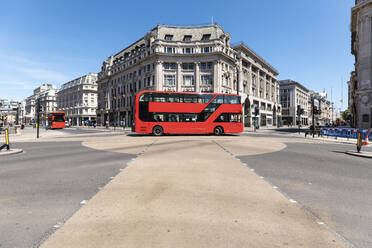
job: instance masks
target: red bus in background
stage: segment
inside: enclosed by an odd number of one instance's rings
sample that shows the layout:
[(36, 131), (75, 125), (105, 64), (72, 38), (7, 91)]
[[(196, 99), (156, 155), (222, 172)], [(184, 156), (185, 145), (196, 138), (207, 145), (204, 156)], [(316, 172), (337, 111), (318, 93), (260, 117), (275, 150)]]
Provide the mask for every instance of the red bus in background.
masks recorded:
[(202, 93), (145, 91), (141, 91), (136, 97), (135, 104), (135, 122), (134, 131), (138, 133), (151, 133), (158, 136), (166, 133), (170, 134), (179, 133), (214, 133), (216, 136), (224, 133), (236, 133), (243, 132), (242, 113), (242, 108), (239, 96), (234, 94)]
[(65, 113), (62, 111), (55, 111), (57, 112), (52, 112), (48, 114), (48, 128), (51, 129), (58, 129), (65, 128)]

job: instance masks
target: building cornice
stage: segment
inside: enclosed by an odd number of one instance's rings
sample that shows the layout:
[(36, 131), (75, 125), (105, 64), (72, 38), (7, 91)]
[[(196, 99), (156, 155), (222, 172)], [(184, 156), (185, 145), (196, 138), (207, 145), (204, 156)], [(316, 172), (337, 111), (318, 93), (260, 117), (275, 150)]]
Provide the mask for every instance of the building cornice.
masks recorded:
[(266, 67), (276, 76), (280, 75), (279, 74), (279, 72), (272, 66), (262, 58), (255, 52), (246, 45), (245, 44), (244, 42), (240, 42), (240, 44), (232, 47), (234, 50), (238, 50), (241, 49), (247, 52), (261, 63)]
[(310, 93), (310, 92), (306, 87), (299, 83), (295, 81), (291, 80), (280, 80), (279, 83), (280, 88), (282, 86), (293, 86), (293, 85), (298, 87), (304, 90), (305, 91), (307, 92), (305, 93)]
[(356, 27), (358, 23), (357, 17), (358, 19), (358, 13), (359, 13), (361, 9), (371, 6), (372, 6), (372, 0), (367, 0), (367, 1), (360, 3), (354, 6), (351, 10), (351, 24), (350, 26), (351, 32), (355, 32), (356, 31)]

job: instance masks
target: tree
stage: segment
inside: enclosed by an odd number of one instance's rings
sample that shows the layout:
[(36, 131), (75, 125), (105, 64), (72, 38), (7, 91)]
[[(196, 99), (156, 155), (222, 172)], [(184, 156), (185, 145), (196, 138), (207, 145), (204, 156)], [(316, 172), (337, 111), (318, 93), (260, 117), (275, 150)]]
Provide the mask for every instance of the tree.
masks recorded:
[(346, 109), (342, 114), (342, 119), (345, 121), (349, 119), (350, 110), (348, 109)]

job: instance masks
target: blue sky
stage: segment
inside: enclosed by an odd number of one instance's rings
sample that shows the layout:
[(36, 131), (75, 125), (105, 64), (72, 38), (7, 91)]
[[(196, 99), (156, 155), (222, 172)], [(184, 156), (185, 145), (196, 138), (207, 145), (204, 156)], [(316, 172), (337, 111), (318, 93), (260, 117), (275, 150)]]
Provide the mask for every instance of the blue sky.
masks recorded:
[(341, 90), (343, 84), (344, 108), (347, 107), (347, 87), (346, 83), (353, 68), (354, 59), (350, 52), (350, 10), (353, 5), (354, 0), (296, 0), (196, 1), (192, 0), (184, 1), (82, 1), (58, 0), (40, 1), (19, 1), (2, 1), (0, 11), (0, 98), (10, 98), (20, 100), (32, 94), (32, 90), (44, 82), (51, 82), (59, 87), (63, 83), (90, 72), (98, 72), (104, 59), (140, 38), (157, 24), (177, 24), (182, 25), (211, 23), (212, 18), (231, 34), (232, 42), (243, 41), (280, 72), (278, 79), (294, 79), (312, 90), (321, 91), (326, 90), (330, 94), (332, 87), (334, 104), (340, 108)]

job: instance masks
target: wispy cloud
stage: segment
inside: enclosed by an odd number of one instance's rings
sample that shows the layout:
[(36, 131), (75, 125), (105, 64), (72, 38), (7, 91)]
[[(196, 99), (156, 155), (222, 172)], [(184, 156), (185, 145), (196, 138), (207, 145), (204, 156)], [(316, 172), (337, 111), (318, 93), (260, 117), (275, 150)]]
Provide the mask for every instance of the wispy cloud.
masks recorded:
[(40, 68), (29, 68), (25, 67), (27, 68), (19, 68), (15, 69), (17, 70), (24, 73), (28, 76), (33, 79), (40, 80), (56, 82), (58, 82), (66, 80), (67, 78), (66, 76), (62, 74), (51, 70)]
[(35, 83), (25, 82), (9, 81), (4, 82), (0, 83), (1, 86), (5, 86), (10, 88), (14, 88), (23, 89), (32, 90), (39, 86), (39, 85)]
[(32, 94), (32, 90), (39, 86), (41, 84), (46, 82), (51, 83), (58, 85), (68, 80), (69, 77), (60, 72), (51, 69), (51, 65), (44, 63), (22, 56), (11, 55), (0, 53), (0, 78), (1, 94), (3, 98), (7, 93), (9, 98), (18, 98)]
[(25, 79), (34, 80), (38, 80), (42, 82), (49, 81), (53, 82), (57, 82), (67, 80), (68, 77), (59, 72), (49, 69), (47, 65), (24, 57), (0, 54), (0, 65), (6, 70), (4, 71), (0, 70), (3, 74), (13, 73), (12, 77), (21, 77)]

